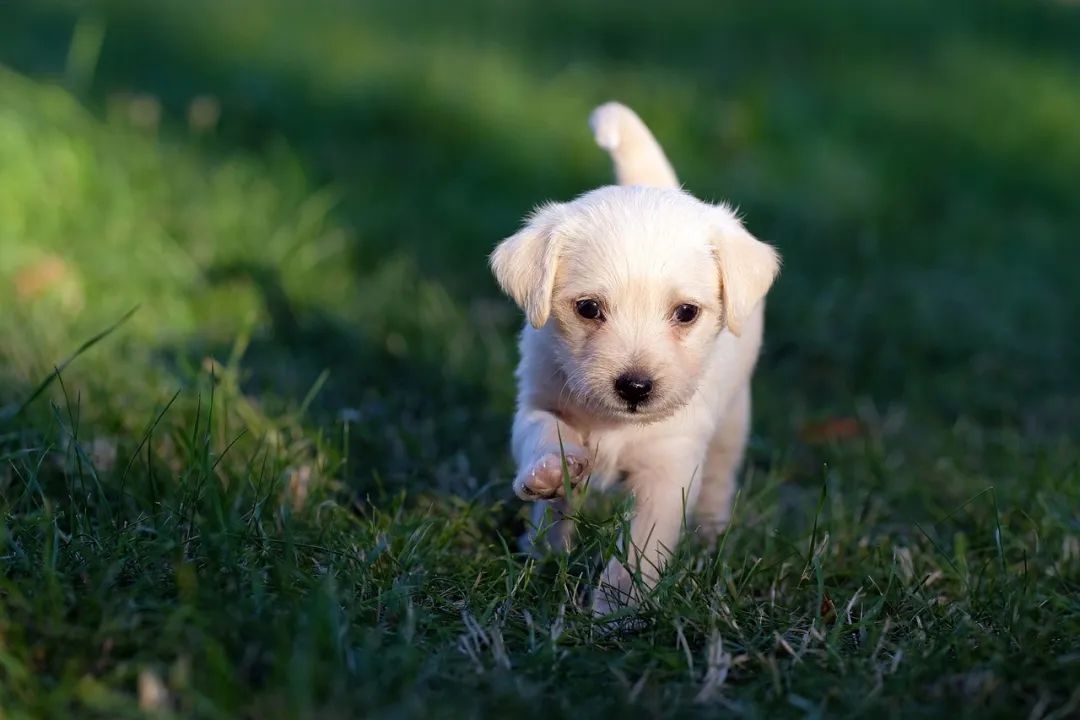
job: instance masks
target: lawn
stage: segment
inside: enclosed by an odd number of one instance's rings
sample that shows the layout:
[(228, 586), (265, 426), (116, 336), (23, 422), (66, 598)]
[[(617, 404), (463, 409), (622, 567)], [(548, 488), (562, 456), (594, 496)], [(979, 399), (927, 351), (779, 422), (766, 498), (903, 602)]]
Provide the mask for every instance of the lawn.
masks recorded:
[[(0, 719), (52, 717), (881, 717), (1067, 718), (1080, 716), (1080, 208), (1080, 7), (1060, 0), (954, 3), (859, 0), (637, 4), (609, 1), (180, 2), (9, 0), (0, 7)], [(592, 106), (614, 97), (634, 107), (653, 126), (690, 191), (739, 205), (752, 231), (782, 250), (785, 268), (769, 299), (767, 340), (755, 382), (755, 426), (734, 523), (716, 552), (686, 542), (629, 633), (608, 633), (588, 615), (585, 594), (616, 534), (624, 504), (589, 514), (572, 555), (531, 560), (516, 548), (528, 509), (512, 496), (508, 441), (519, 312), (496, 291), (485, 256), (537, 202), (567, 198), (610, 180), (608, 161), (592, 144), (585, 121)]]

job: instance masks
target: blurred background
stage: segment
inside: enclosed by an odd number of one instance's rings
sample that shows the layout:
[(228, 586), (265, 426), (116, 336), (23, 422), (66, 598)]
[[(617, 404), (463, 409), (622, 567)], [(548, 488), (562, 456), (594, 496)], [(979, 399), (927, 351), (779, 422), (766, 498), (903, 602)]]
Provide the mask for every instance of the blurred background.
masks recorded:
[[(585, 704), (659, 715), (696, 696), (706, 643), (718, 633), (746, 662), (732, 671), (747, 714), (775, 717), (827, 692), (845, 707), (923, 717), (926, 707), (1036, 717), (1052, 703), (1076, 710), (1078, 424), (1080, 420), (1080, 6), (1069, 0), (828, 0), (619, 2), (615, 0), (437, 1), (4, 0), (0, 5), (0, 462), (0, 683), (31, 717), (68, 717), (75, 699), (113, 718), (166, 683), (182, 713), (266, 718), (381, 706), (420, 718), (476, 687), (497, 712), (582, 714)], [(690, 556), (649, 634), (603, 646), (588, 616), (567, 609), (594, 574), (591, 559), (618, 528), (590, 528), (572, 567), (537, 568), (510, 550), (526, 511), (511, 495), (508, 443), (520, 314), (491, 281), (485, 257), (535, 205), (611, 182), (610, 166), (586, 127), (590, 109), (613, 98), (632, 106), (655, 131), (689, 192), (738, 205), (751, 231), (779, 248), (786, 263), (768, 302), (767, 338), (755, 383), (755, 426), (737, 526), (719, 557)], [(875, 589), (870, 654), (851, 655), (847, 634), (829, 631), (827, 651), (791, 662), (778, 632), (805, 650), (809, 631), (847, 600), (847, 623), (867, 577)], [(533, 614), (490, 630), (506, 633), (505, 674), (464, 653), (478, 636), (513, 600)], [(60, 364), (136, 306), (134, 315), (67, 365)], [(32, 405), (22, 406), (59, 365), (64, 373)], [(551, 650), (535, 649), (533, 619), (551, 638)]]
[(570, 197), (611, 179), (607, 159), (591, 143), (585, 120), (596, 103), (615, 98), (635, 107), (656, 132), (690, 192), (739, 205), (754, 233), (781, 248), (786, 268), (770, 299), (768, 340), (759, 378), (759, 422), (766, 453), (785, 451), (800, 433), (870, 408), (920, 427), (949, 426), (959, 418), (1037, 439), (1065, 433), (1078, 419), (1077, 179), (1080, 174), (1080, 11), (1070, 2), (779, 2), (669, 2), (663, 8), (598, 0), (422, 2), (5, 2), (0, 19), (0, 401), (14, 403), (83, 340), (140, 304), (125, 330), (65, 371), (83, 395), (86, 415), (128, 430), (212, 359), (235, 367), (237, 384), (262, 413), (299, 404), (319, 382), (304, 408), (331, 422), (346, 410), (363, 460), (397, 481), (449, 472), (453, 482), (484, 483), (504, 473), (518, 312), (499, 296), (485, 265), (486, 254), (537, 202)]

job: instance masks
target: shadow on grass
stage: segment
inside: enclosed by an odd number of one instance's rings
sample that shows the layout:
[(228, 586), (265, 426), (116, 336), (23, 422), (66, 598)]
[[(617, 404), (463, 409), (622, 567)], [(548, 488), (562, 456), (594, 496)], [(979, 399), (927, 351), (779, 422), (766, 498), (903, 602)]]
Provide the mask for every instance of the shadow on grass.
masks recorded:
[[(320, 426), (340, 433), (344, 421), (349, 424), (350, 483), (361, 490), (377, 487), (381, 493), (403, 487), (420, 487), (453, 494), (476, 494), (498, 478), (499, 464), (492, 461), (503, 455), (508, 409), (492, 396), (492, 386), (479, 378), (450, 372), (439, 363), (404, 354), (395, 347), (315, 307), (298, 307), (283, 289), (279, 269), (247, 263), (232, 263), (208, 268), (206, 276), (211, 283), (249, 282), (258, 290), (270, 319), (270, 329), (252, 338), (243, 351), (244, 388), (250, 396), (295, 403), (324, 379), (316, 394), (310, 398), (309, 411)], [(193, 366), (204, 357), (224, 358), (229, 356), (230, 347), (197, 345), (179, 350), (181, 361)], [(492, 449), (492, 438), (500, 444)]]

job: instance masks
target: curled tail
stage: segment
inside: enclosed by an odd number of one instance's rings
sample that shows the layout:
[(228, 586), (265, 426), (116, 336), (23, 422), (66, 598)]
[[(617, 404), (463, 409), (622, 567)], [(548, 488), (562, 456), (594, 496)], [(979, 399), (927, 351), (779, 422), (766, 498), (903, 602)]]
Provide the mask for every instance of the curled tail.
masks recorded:
[(597, 144), (611, 154), (618, 184), (678, 188), (679, 184), (674, 171), (660, 146), (648, 128), (633, 110), (617, 102), (609, 102), (596, 108), (589, 119)]

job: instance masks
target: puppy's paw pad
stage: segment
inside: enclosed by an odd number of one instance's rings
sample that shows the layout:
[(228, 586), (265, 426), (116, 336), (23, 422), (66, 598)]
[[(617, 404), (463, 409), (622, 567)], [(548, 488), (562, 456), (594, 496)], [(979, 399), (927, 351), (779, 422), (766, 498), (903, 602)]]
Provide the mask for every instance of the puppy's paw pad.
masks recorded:
[[(563, 472), (563, 457), (558, 454), (548, 453), (539, 458), (519, 474), (514, 484), (515, 493), (523, 500), (547, 499), (565, 495)], [(567, 453), (565, 457), (566, 468), (571, 487), (575, 487), (585, 476), (589, 467), (589, 462), (586, 456)]]

